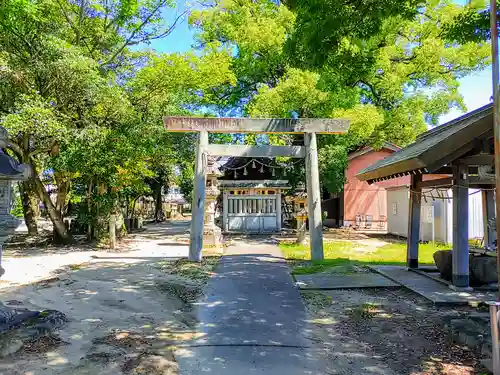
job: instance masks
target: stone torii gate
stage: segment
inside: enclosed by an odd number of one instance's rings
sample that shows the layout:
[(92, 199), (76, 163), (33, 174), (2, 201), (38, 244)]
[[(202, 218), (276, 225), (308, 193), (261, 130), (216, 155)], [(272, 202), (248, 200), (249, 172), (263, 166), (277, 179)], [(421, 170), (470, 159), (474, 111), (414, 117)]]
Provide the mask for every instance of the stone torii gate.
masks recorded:
[[(349, 120), (341, 119), (261, 119), (239, 118), (203, 118), (181, 117), (164, 117), (164, 123), (167, 130), (173, 132), (199, 132), (196, 156), (189, 255), (190, 261), (202, 261), (204, 215), (206, 180), (205, 171), (207, 155), (217, 156), (262, 157), (283, 157), (306, 158), (306, 181), (308, 196), (308, 207), (311, 259), (316, 260), (323, 260), (323, 245), (321, 199), (319, 178), (316, 134), (327, 134), (346, 133), (349, 127)], [(304, 134), (304, 146), (278, 146), (262, 145), (258, 146), (236, 145), (223, 145), (209, 144), (207, 132), (222, 133), (281, 133), (285, 134), (298, 133)]]

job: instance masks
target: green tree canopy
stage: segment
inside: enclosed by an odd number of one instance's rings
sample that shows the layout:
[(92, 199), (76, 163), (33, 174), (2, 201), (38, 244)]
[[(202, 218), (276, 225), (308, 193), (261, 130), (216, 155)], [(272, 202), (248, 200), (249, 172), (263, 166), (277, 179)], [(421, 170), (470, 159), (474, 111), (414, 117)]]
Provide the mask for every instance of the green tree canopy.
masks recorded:
[[(323, 145), (338, 145), (345, 148), (344, 154), (363, 144), (379, 146), (388, 141), (403, 146), (411, 142), (430, 125), (437, 125), (440, 117), (454, 107), (465, 110), (463, 99), (458, 91), (460, 78), (489, 64), (490, 47), (486, 41), (481, 40), (450, 43), (445, 36), (450, 24), (462, 15), (470, 13), (470, 7), (457, 4), (450, 0), (409, 1), (399, 2), (388, 0), (364, 2), (358, 7), (348, 2), (321, 2), (310, 0), (276, 3), (268, 0), (248, 1), (225, 1), (213, 3), (207, 10), (192, 13), (190, 23), (199, 30), (198, 39), (200, 48), (218, 43), (222, 48), (233, 52), (231, 66), (236, 78), (236, 84), (222, 85), (212, 97), (218, 108), (238, 108), (243, 113), (256, 117), (345, 117), (351, 119), (352, 127), (346, 136), (333, 138)], [(289, 141), (293, 141), (293, 137), (280, 137)]]

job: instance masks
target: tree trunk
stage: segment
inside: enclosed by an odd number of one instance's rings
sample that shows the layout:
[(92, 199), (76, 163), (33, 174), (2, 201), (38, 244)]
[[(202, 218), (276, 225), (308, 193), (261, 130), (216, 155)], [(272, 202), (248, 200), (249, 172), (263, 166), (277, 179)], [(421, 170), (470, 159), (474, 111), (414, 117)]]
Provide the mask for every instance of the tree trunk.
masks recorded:
[(112, 213), (111, 214), (109, 220), (109, 233), (110, 247), (111, 249), (115, 249), (116, 245), (116, 216), (114, 212)]
[(31, 183), (29, 181), (25, 181), (18, 184), (22, 202), (24, 219), (28, 230), (28, 235), (33, 236), (38, 234), (36, 215), (36, 211), (33, 207), (35, 203), (31, 195), (33, 194)]
[(55, 207), (57, 211), (64, 215), (66, 206), (66, 202), (68, 195), (70, 187), (70, 180), (62, 175), (64, 174), (55, 171), (54, 175), (57, 187), (57, 193)]
[(156, 221), (159, 222), (163, 220), (162, 209), (162, 186), (159, 182), (155, 187), (155, 214), (154, 216)]
[(87, 205), (89, 221), (88, 222), (87, 233), (88, 241), (91, 241), (92, 239), (92, 199), (93, 183), (93, 179), (91, 178), (89, 182), (87, 194)]
[(132, 211), (131, 213), (130, 218), (134, 218), (135, 216), (135, 208), (137, 201), (141, 196), (138, 197), (137, 197), (133, 200), (132, 207)]
[(51, 220), (53, 224), (54, 232), (54, 238), (58, 241), (64, 243), (68, 243), (72, 242), (72, 238), (69, 233), (64, 223), (63, 218), (61, 212), (57, 210), (43, 184), (39, 177), (38, 173), (36, 171), (35, 167), (32, 162), (31, 165), (34, 176), (33, 180), (37, 193), (44, 205)]

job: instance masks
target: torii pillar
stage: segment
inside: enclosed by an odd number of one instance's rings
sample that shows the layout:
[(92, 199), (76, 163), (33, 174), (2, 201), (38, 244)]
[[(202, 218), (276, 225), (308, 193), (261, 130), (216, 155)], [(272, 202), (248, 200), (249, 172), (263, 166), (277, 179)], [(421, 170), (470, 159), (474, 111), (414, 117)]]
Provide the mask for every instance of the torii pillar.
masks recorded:
[(323, 228), (321, 206), (321, 200), (317, 146), (316, 133), (306, 133), (304, 139), (305, 139), (306, 157), (307, 196), (308, 202), (308, 213), (310, 238), (311, 260), (324, 260), (323, 239)]
[[(193, 261), (202, 261), (204, 211), (206, 183), (205, 170), (206, 155), (217, 156), (264, 157), (279, 157), (306, 158), (306, 165), (311, 259), (320, 260), (324, 259), (323, 250), (323, 245), (321, 201), (316, 134), (335, 134), (348, 132), (349, 121), (344, 119), (260, 119), (238, 118), (201, 118), (179, 117), (164, 117), (164, 123), (168, 131), (181, 132), (199, 132), (199, 136), (196, 155), (195, 172), (190, 240), (189, 259)], [(303, 133), (305, 140), (305, 146), (280, 146), (262, 145), (258, 146), (236, 145), (208, 145), (208, 132), (245, 133), (282, 133), (286, 134)]]
[(196, 154), (195, 167), (194, 185), (192, 203), (192, 212), (190, 232), (189, 260), (194, 261), (201, 261), (202, 257), (203, 238), (204, 216), (205, 218), (204, 212), (206, 193), (206, 179), (205, 168), (206, 166), (204, 154), (206, 147), (208, 144), (208, 134), (206, 130), (200, 130), (199, 135)]

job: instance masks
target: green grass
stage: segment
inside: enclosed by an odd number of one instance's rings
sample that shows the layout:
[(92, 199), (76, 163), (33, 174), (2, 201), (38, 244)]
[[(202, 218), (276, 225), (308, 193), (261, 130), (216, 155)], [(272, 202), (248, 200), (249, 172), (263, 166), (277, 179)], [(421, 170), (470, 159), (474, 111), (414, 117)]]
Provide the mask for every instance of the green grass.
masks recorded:
[[(309, 262), (294, 268), (293, 274), (304, 274), (321, 272), (327, 269), (338, 268), (341, 273), (349, 273), (349, 268), (358, 265), (372, 264), (385, 265), (406, 265), (406, 243), (396, 242), (390, 243), (369, 251), (364, 251), (365, 246), (359, 244), (354, 242), (344, 241), (324, 242), (324, 261), (319, 261)], [(280, 246), (286, 258), (290, 260), (299, 260), (310, 261), (310, 250), (308, 245), (300, 245), (293, 243), (281, 243)], [(449, 247), (445, 245), (433, 243), (419, 244), (419, 264), (434, 264), (433, 253), (438, 250), (448, 249)]]

